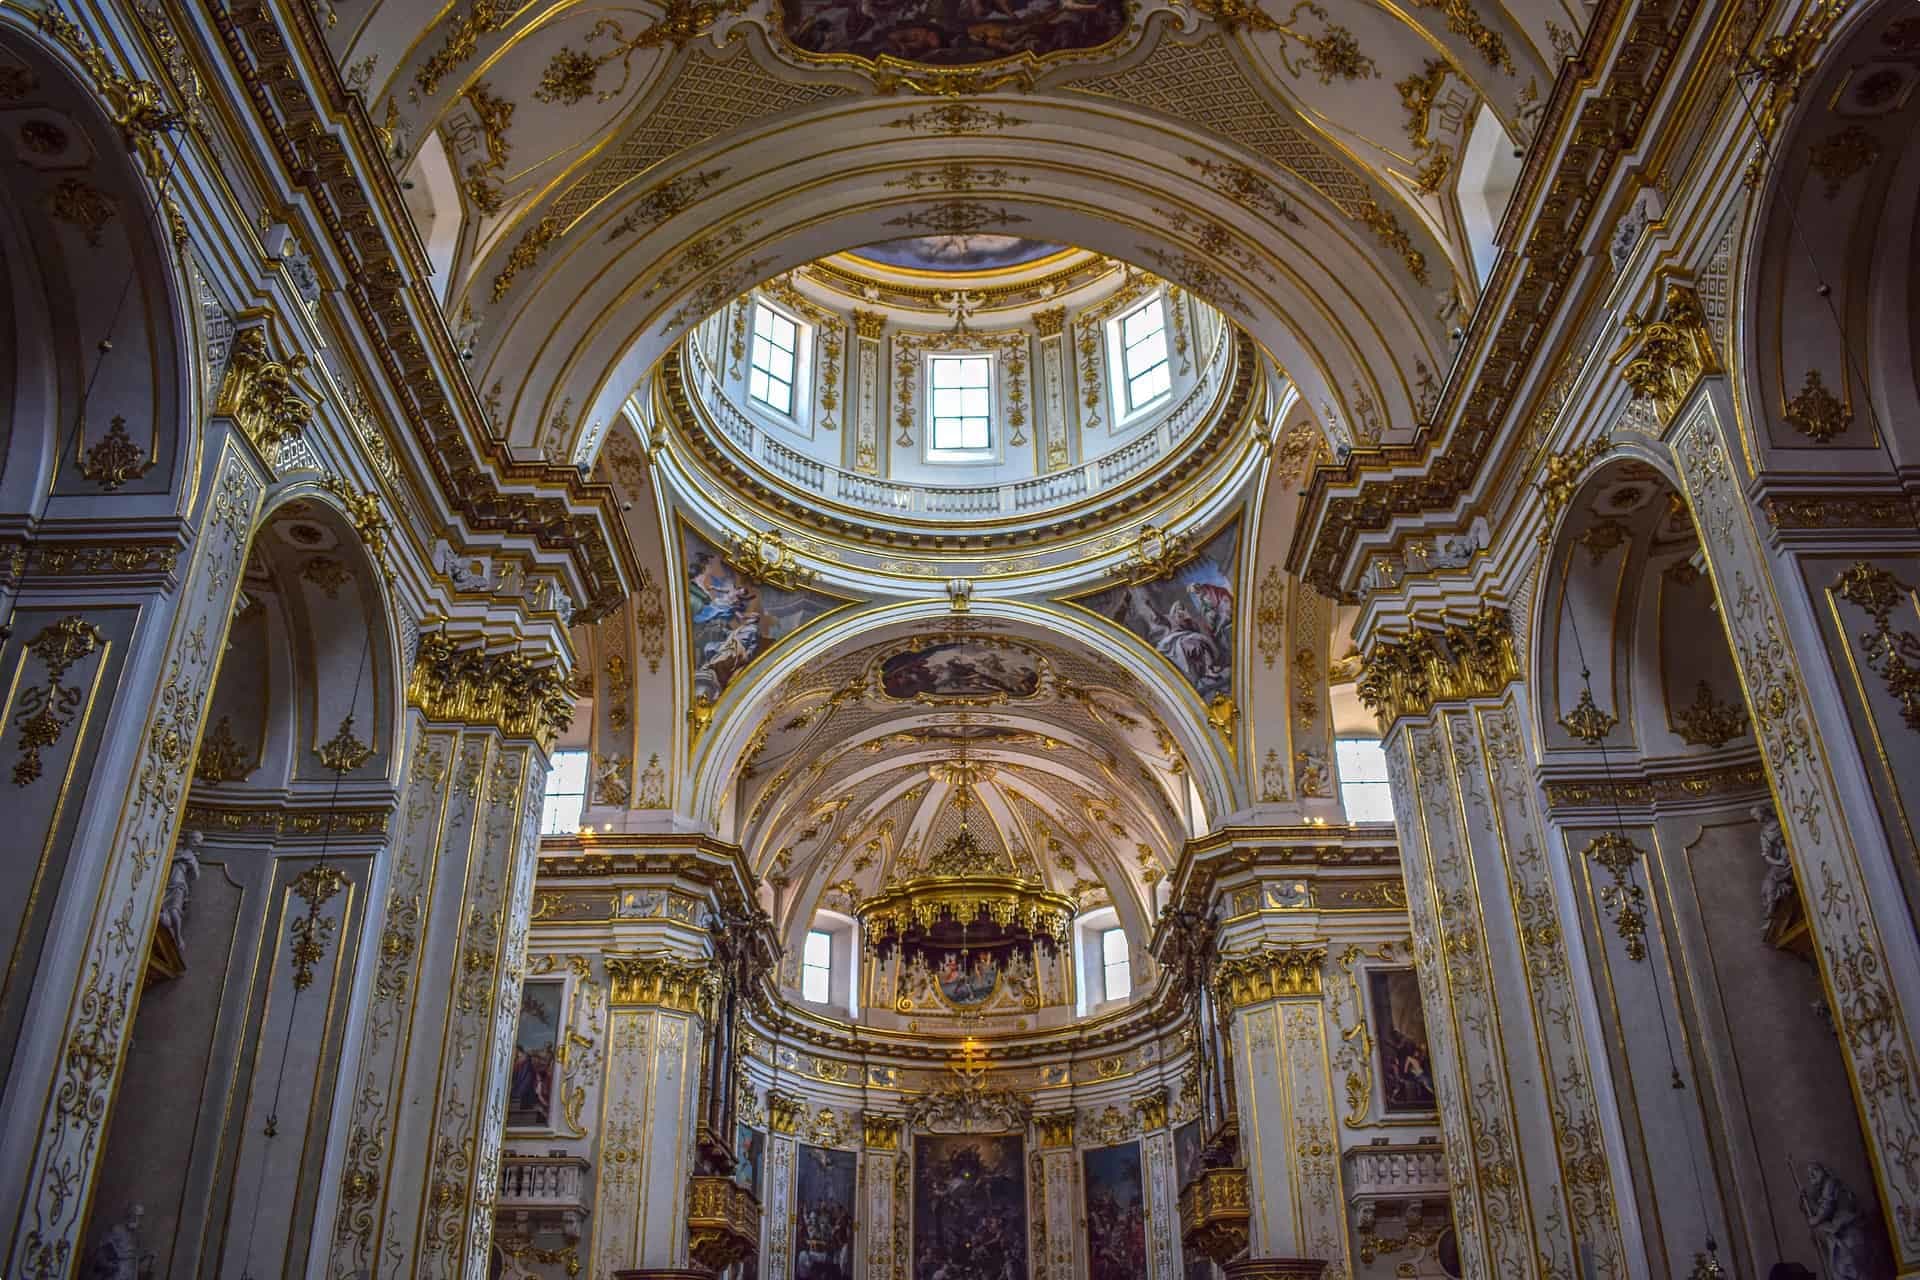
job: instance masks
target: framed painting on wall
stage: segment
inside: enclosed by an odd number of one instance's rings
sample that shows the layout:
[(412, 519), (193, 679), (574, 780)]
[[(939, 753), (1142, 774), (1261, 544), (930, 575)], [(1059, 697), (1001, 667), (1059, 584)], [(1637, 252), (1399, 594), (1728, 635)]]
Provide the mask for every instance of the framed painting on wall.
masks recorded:
[(798, 1147), (793, 1226), (793, 1280), (854, 1280), (855, 1209), (857, 1201), (857, 1156), (851, 1151), (802, 1144)]
[(509, 1128), (553, 1132), (559, 1046), (563, 1035), (563, 1018), (566, 982), (558, 979), (528, 979), (523, 985), (509, 1080), (507, 1121)]
[(1135, 1141), (1083, 1152), (1085, 1209), (1088, 1238), (1089, 1280), (1134, 1280), (1147, 1274), (1145, 1221), (1146, 1211), (1139, 1142)]
[(1370, 1011), (1379, 1059), (1382, 1109), (1388, 1114), (1433, 1113), (1436, 1109), (1431, 1057), (1417, 977), (1411, 968), (1369, 970)]
[(913, 1173), (913, 1280), (996, 1280), (1029, 1274), (1024, 1137), (1004, 1135), (922, 1135), (915, 1138)]

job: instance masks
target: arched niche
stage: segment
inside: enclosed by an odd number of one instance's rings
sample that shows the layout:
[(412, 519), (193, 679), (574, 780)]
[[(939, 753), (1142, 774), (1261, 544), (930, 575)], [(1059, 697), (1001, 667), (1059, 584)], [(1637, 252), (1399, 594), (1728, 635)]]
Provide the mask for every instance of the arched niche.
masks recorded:
[(1763, 470), (1854, 475), (1914, 467), (1920, 460), (1920, 66), (1913, 61), (1913, 10), (1897, 0), (1883, 0), (1843, 14), (1814, 70), (1791, 103), (1774, 99), (1763, 82), (1745, 88), (1763, 122), (1786, 115), (1770, 144), (1760, 198), (1745, 230), (1732, 344), (1750, 443)]
[(1767, 778), (1691, 511), (1666, 465), (1650, 455), (1614, 457), (1585, 478), (1559, 519), (1535, 592), (1529, 673), (1548, 822), (1565, 853), (1566, 927), (1576, 944), (1572, 967), (1585, 978), (1584, 1015), (1615, 1098), (1647, 1249), (1654, 1260), (1689, 1264), (1711, 1232), (1733, 1271), (1763, 1275), (1782, 1260), (1817, 1268), (1822, 1254), (1802, 1212), (1802, 1184), (1817, 1161), (1871, 1205), (1874, 1184), (1844, 1063), (1772, 806)]
[(240, 601), (211, 695), (176, 852), (155, 865), (167, 882), (97, 1187), (94, 1235), (113, 1223), (129, 1201), (146, 1206), (142, 1243), (168, 1273), (259, 1271), (266, 1259), (304, 1255), (328, 1127), (356, 979), (356, 963), (397, 795), (403, 702), (396, 631), (382, 573), (331, 496), (304, 484), (277, 495), (255, 529), (242, 580)]
[(181, 258), (148, 176), (162, 171), (170, 143), (164, 135), (141, 134), (134, 150), (103, 111), (86, 75), (37, 38), (11, 25), (24, 11), (0, 20), (0, 74), (8, 90), (0, 100), (0, 124), (12, 143), (0, 153), (0, 362), (0, 514), (29, 521), (70, 518), (99, 522), (165, 517), (184, 506), (195, 464), (195, 424), (204, 408), (202, 378)]

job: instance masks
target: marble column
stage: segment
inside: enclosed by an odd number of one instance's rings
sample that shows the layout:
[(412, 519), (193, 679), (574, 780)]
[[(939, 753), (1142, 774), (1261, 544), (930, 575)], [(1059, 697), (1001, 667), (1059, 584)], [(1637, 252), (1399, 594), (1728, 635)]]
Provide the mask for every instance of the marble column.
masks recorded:
[[(865, 1218), (860, 1228), (865, 1234), (865, 1271), (872, 1280), (892, 1280), (896, 1259), (896, 1218), (895, 1211), (896, 1177), (905, 1171), (905, 1157), (900, 1149), (906, 1129), (904, 1116), (868, 1111), (862, 1117), (865, 1150), (862, 1161), (862, 1176), (865, 1186)], [(907, 1260), (902, 1256), (899, 1260), (905, 1266)]]
[(1039, 1149), (1033, 1154), (1033, 1173), (1041, 1182), (1044, 1232), (1041, 1255), (1033, 1260), (1036, 1280), (1073, 1280), (1076, 1274), (1076, 1245), (1081, 1233), (1078, 1209), (1080, 1199), (1076, 1185), (1079, 1158), (1074, 1146), (1074, 1112), (1067, 1112), (1034, 1117)]
[(1606, 1138), (1564, 938), (1579, 919), (1549, 866), (1535, 783), (1523, 755), (1524, 708), (1506, 615), (1484, 609), (1467, 620), (1378, 643), (1368, 657), (1360, 694), (1389, 726), (1387, 748), (1408, 898), (1462, 1259), (1468, 1273), (1510, 1275), (1625, 1274), (1632, 1266), (1613, 1205), (1631, 1202), (1632, 1191), (1615, 1142)]
[(424, 1278), (486, 1275), (546, 771), (547, 745), (571, 712), (562, 671), (519, 652), (488, 653), (478, 639), (462, 642), (437, 632), (423, 637), (408, 687), (407, 751), (400, 811), (369, 928), (339, 1104), (348, 1119), (329, 1151), (330, 1178), (322, 1195), (310, 1271), (339, 1278), (400, 1273)]
[(4, 657), (16, 685), (7, 736), (9, 829), (16, 841), (15, 879), (6, 895), (10, 960), (4, 998), (10, 1062), (0, 1112), (0, 1205), (12, 1230), (0, 1273), (33, 1278), (72, 1275), (80, 1265), (80, 1239), (118, 1083), (208, 699), (219, 668), (267, 475), (257, 455), (217, 418), (204, 441), (191, 518), (152, 526), (138, 544), (61, 548), (49, 537), (35, 543), (14, 599)]

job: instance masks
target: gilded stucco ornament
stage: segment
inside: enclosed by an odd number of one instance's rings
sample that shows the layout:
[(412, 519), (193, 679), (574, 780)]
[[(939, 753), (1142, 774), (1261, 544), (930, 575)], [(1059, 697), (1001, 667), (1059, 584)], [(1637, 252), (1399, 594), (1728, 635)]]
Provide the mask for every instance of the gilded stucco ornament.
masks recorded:
[(82, 477), (98, 485), (107, 492), (114, 492), (130, 481), (142, 478), (158, 460), (133, 440), (127, 431), (125, 417), (116, 414), (111, 420), (107, 434), (86, 449), (79, 466)]
[(292, 883), (291, 892), (306, 904), (306, 913), (292, 920), (289, 931), (292, 938), (291, 955), (293, 970), (292, 982), (296, 990), (303, 990), (313, 984), (315, 965), (324, 957), (337, 925), (336, 919), (322, 915), (326, 903), (349, 885), (346, 877), (330, 864), (321, 863), (307, 869)]
[(1873, 629), (1858, 635), (1866, 667), (1881, 678), (1889, 695), (1898, 703), (1907, 728), (1920, 732), (1920, 636), (1912, 631), (1895, 631), (1892, 622), (1894, 610), (1904, 602), (1911, 603), (1915, 592), (1890, 572), (1866, 561), (1855, 562), (1832, 584), (1833, 595), (1864, 610), (1873, 619)]
[(344, 716), (333, 738), (316, 748), (314, 754), (325, 768), (338, 774), (349, 773), (362, 767), (374, 755), (374, 747), (358, 740), (353, 733), (354, 715)]
[(1644, 891), (1632, 881), (1632, 869), (1645, 852), (1621, 833), (1606, 832), (1590, 840), (1582, 851), (1582, 856), (1600, 865), (1611, 875), (1613, 883), (1600, 887), (1598, 896), (1601, 905), (1610, 915), (1629, 959), (1637, 962), (1646, 960), (1647, 899)]
[(1749, 732), (1749, 716), (1744, 706), (1719, 700), (1705, 679), (1698, 681), (1694, 701), (1673, 715), (1674, 729), (1686, 743), (1717, 748)]
[(1180, 1192), (1179, 1207), (1183, 1245), (1189, 1250), (1223, 1265), (1247, 1248), (1250, 1233), (1251, 1204), (1248, 1174), (1244, 1167), (1227, 1166), (1203, 1169)]
[(84, 690), (64, 684), (71, 667), (99, 650), (106, 640), (99, 628), (78, 615), (68, 615), (37, 633), (26, 645), (26, 650), (39, 660), (46, 671), (46, 684), (26, 686), (19, 695), (15, 725), (19, 729), (18, 756), (11, 777), (16, 786), (27, 787), (43, 775), (42, 751), (58, 744), (66, 728), (72, 724), (82, 701)]
[(1590, 745), (1596, 745), (1605, 739), (1619, 722), (1618, 717), (1601, 709), (1595, 701), (1590, 688), (1583, 688), (1580, 697), (1571, 711), (1558, 717), (1558, 723), (1575, 738)]
[(223, 714), (204, 735), (195, 768), (195, 780), (211, 784), (242, 781), (258, 766), (258, 762), (241, 746), (233, 734), (230, 717)]
[(1320, 997), (1323, 987), (1322, 969), (1327, 957), (1326, 946), (1287, 945), (1267, 948), (1252, 953), (1223, 955), (1214, 964), (1212, 987), (1222, 1015), (1230, 1018), (1237, 1010), (1283, 997)]
[(306, 356), (297, 354), (284, 360), (272, 358), (264, 327), (241, 330), (234, 338), (224, 378), (212, 412), (232, 418), (257, 449), (271, 460), (281, 442), (299, 437), (311, 420), (312, 410), (295, 388), (294, 377), (307, 366)]
[(57, 5), (30, 12), (37, 29), (67, 49), (80, 62), (94, 82), (129, 150), (139, 156), (150, 179), (162, 180), (169, 169), (159, 139), (186, 124), (188, 116), (167, 106), (159, 85), (115, 72), (108, 58)]
[(571, 724), (574, 703), (561, 670), (553, 665), (537, 666), (532, 659), (517, 653), (487, 654), (478, 644), (463, 648), (445, 631), (423, 634), (407, 690), (408, 704), (421, 708), (430, 719), (496, 727), (509, 736), (535, 738), (547, 745)]
[(713, 1271), (720, 1272), (755, 1253), (760, 1236), (761, 1208), (751, 1191), (729, 1174), (695, 1174), (689, 1178), (687, 1230), (689, 1255), (695, 1262)]
[(1439, 628), (1417, 627), (1402, 637), (1382, 638), (1365, 657), (1356, 692), (1363, 704), (1375, 713), (1383, 729), (1402, 717), (1424, 715), (1435, 703), (1491, 696), (1521, 677), (1506, 609), (1484, 607), (1463, 623), (1445, 623)]
[(1701, 377), (1719, 372), (1714, 343), (1697, 293), (1688, 286), (1670, 281), (1665, 288), (1659, 319), (1645, 320), (1630, 316), (1626, 322), (1627, 336), (1613, 357), (1636, 400), (1651, 400), (1664, 424), (1670, 424)]
[(798, 590), (814, 578), (814, 571), (800, 564), (793, 550), (777, 531), (750, 531), (734, 536), (723, 557), (727, 565), (750, 579), (781, 590)]
[(1797, 432), (1820, 444), (1826, 444), (1844, 432), (1852, 422), (1852, 413), (1826, 386), (1821, 371), (1816, 368), (1807, 371), (1800, 391), (1786, 402), (1783, 414), (1783, 420)]
[(668, 954), (640, 956), (607, 953), (605, 962), (610, 988), (610, 1003), (614, 1006), (652, 1006), (708, 1017), (719, 994), (720, 976), (707, 960)]

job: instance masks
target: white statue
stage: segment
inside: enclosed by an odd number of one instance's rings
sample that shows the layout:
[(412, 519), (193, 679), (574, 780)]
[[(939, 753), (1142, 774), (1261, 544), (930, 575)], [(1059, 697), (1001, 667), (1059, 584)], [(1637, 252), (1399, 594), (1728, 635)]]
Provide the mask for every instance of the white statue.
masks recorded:
[(1782, 825), (1773, 809), (1768, 805), (1756, 804), (1748, 811), (1760, 828), (1760, 855), (1767, 866), (1761, 887), (1763, 902), (1762, 930), (1771, 924), (1778, 908), (1797, 892)]
[(204, 838), (200, 831), (186, 831), (184, 838), (176, 847), (169, 869), (158, 918), (159, 925), (171, 935), (177, 948), (184, 952), (184, 919), (195, 883), (200, 873), (200, 853)]
[(123, 1220), (108, 1230), (99, 1240), (88, 1255), (83, 1274), (86, 1280), (138, 1280), (143, 1273), (151, 1271), (154, 1260), (153, 1253), (142, 1254), (140, 1250), (139, 1227), (144, 1214), (143, 1206), (137, 1202), (129, 1205)]
[(1854, 1192), (1829, 1169), (1819, 1162), (1811, 1162), (1806, 1166), (1801, 1200), (1811, 1233), (1823, 1256), (1827, 1280), (1866, 1280), (1872, 1265), (1872, 1242), (1868, 1233), (1869, 1227)]

